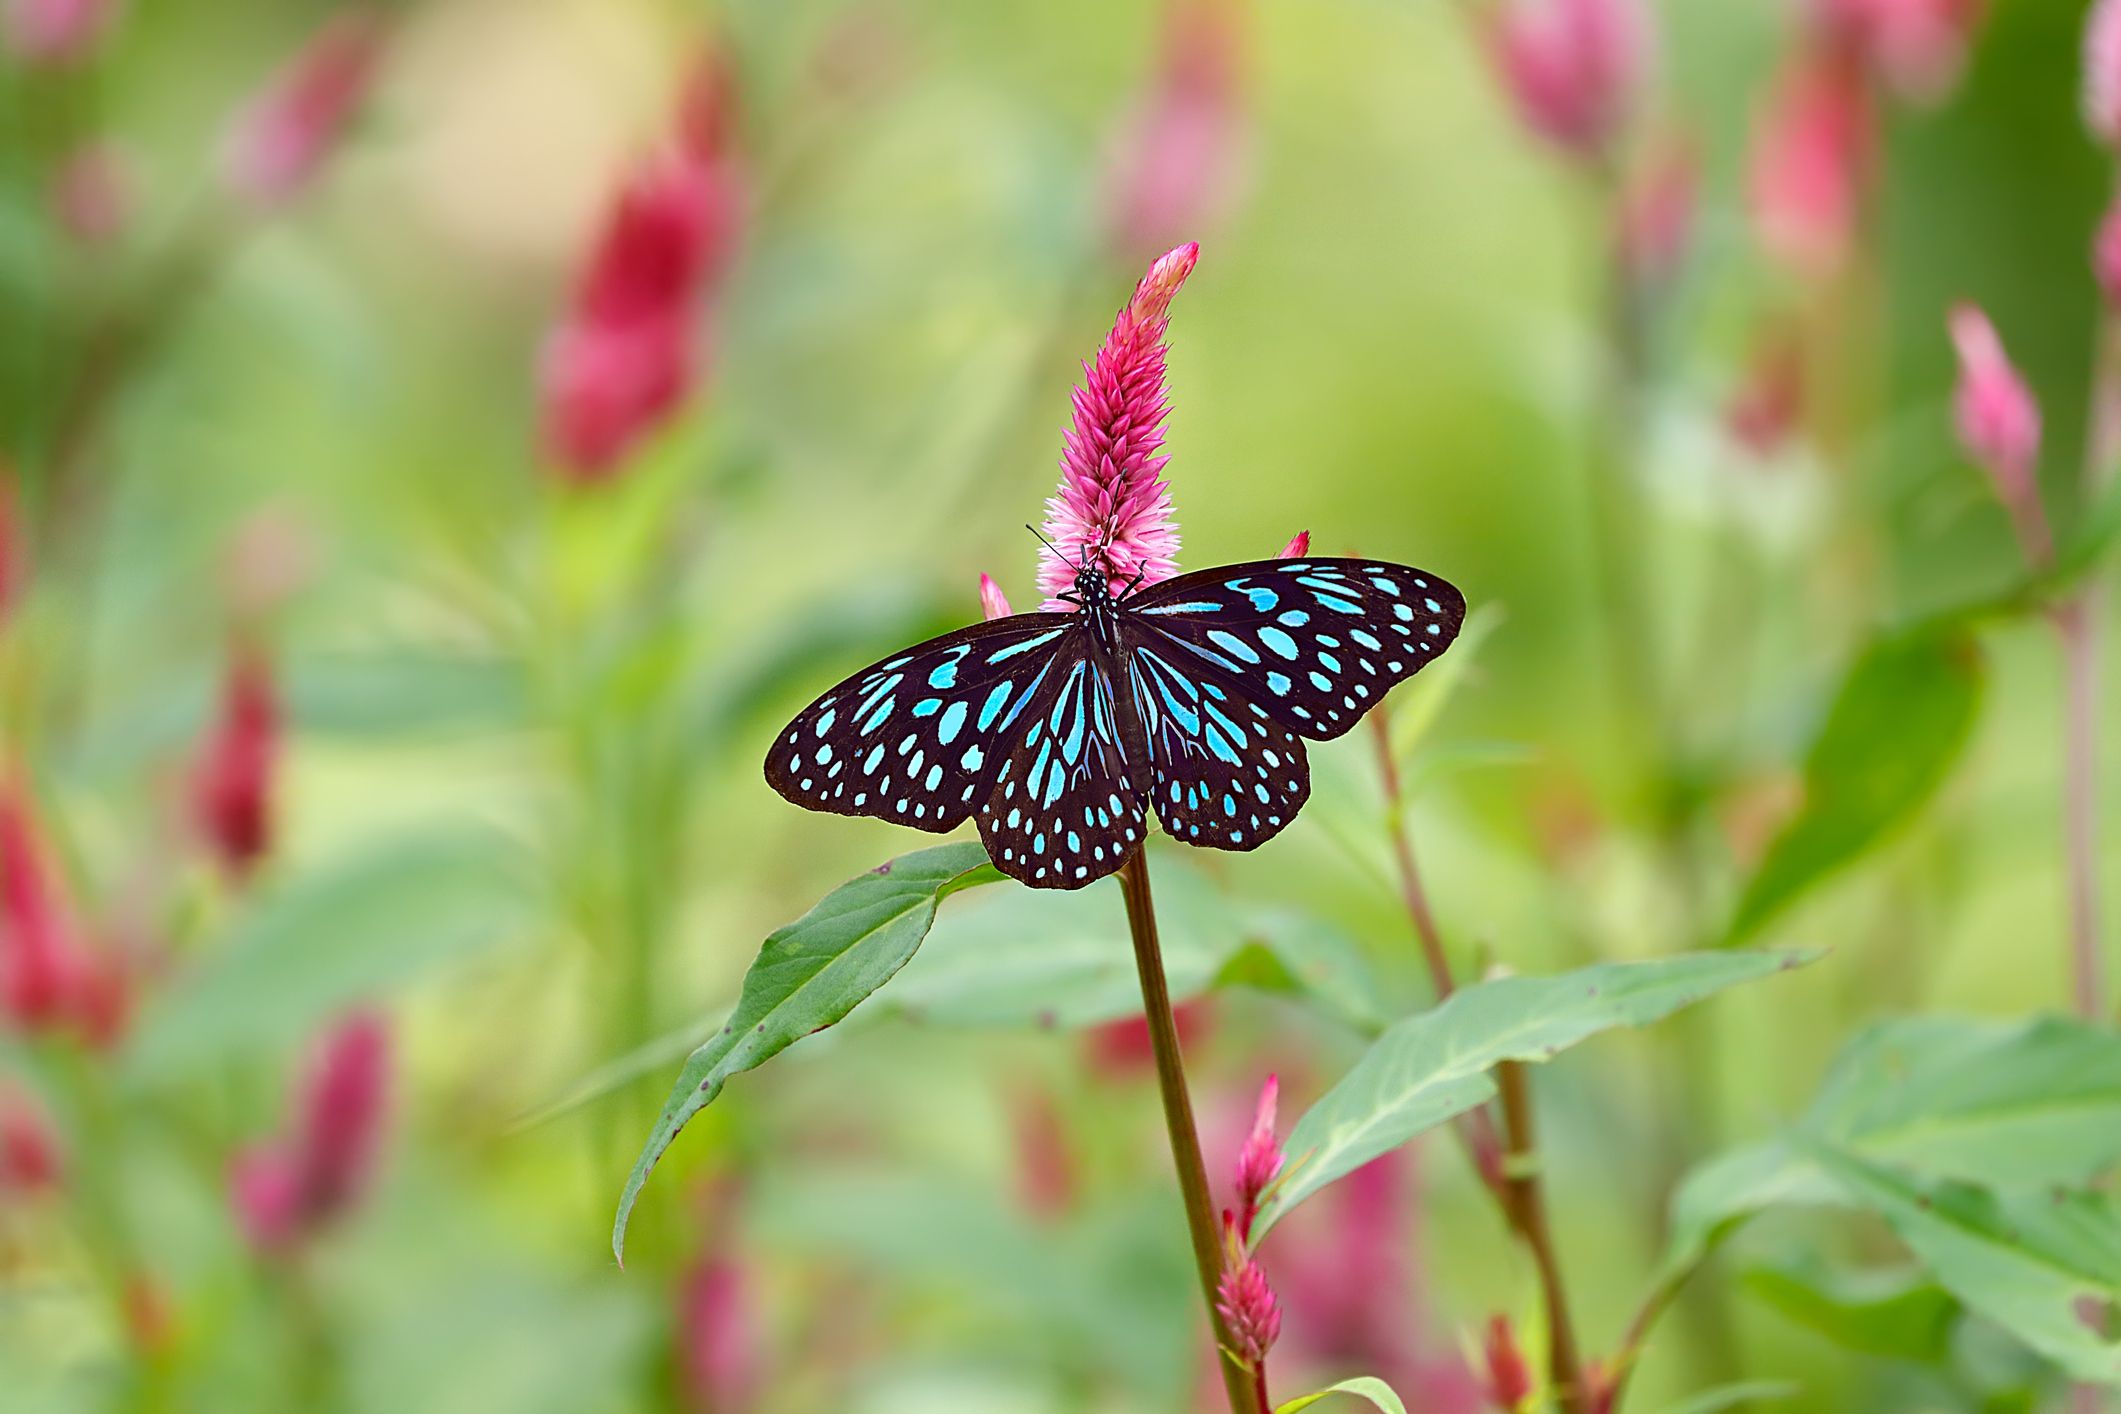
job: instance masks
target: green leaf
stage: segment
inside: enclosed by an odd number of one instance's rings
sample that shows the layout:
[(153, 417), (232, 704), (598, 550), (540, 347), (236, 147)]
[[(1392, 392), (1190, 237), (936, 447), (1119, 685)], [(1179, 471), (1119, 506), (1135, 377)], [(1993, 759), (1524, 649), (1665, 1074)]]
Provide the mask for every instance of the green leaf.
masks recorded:
[(1955, 620), (1889, 636), (1874, 642), (1853, 664), (1806, 756), (1803, 806), (1772, 842), (1737, 903), (1724, 943), (1741, 943), (1807, 892), (1902, 828), (1938, 790), (1970, 737), (1982, 695), (1985, 669), (1979, 648), (1965, 622)]
[(678, 1062), (705, 1043), (710, 1033), (710, 1022), (697, 1020), (681, 1028), (663, 1034), (597, 1066), (568, 1085), (563, 1091), (520, 1115), (506, 1130), (511, 1134), (541, 1126), (620, 1090), (644, 1076)]
[(264, 886), (223, 945), (158, 997), (129, 1046), (124, 1062), (128, 1079), (142, 1084), (165, 1084), (211, 1062), (260, 1048), (297, 1042), (340, 1008), (372, 999), (432, 968), (467, 955), (531, 926), (535, 889), (528, 863), (504, 837), (482, 830), (418, 834)]
[(677, 1134), (692, 1117), (714, 1101), (730, 1076), (755, 1068), (805, 1036), (837, 1023), (901, 969), (926, 937), (942, 899), (954, 891), (1000, 880), (979, 843), (946, 844), (899, 857), (835, 889), (800, 919), (769, 936), (746, 976), (736, 1009), (722, 1029), (689, 1057), (622, 1190), (613, 1231), (613, 1251), (622, 1266), (625, 1229), (642, 1186)]
[(1340, 1393), (1355, 1395), (1366, 1399), (1376, 1408), (1391, 1414), (1406, 1414), (1405, 1406), (1396, 1394), (1382, 1381), (1374, 1377), (1355, 1377), (1335, 1384), (1319, 1391), (1296, 1398), (1277, 1407), (1273, 1414), (1297, 1414), (1333, 1394)]
[(1788, 1381), (1749, 1381), (1722, 1386), (1703, 1392), (1667, 1409), (1664, 1414), (1711, 1414), (1755, 1402), (1784, 1400), (1796, 1397), (1803, 1392), (1800, 1386)]
[(1752, 1267), (1740, 1277), (1743, 1288), (1789, 1319), (1845, 1348), (1859, 1353), (1939, 1365), (1948, 1358), (1961, 1305), (1921, 1271), (1841, 1272), (1813, 1260)]
[(2080, 1380), (2121, 1386), (2121, 1346), (2093, 1329), (2087, 1318), (2103, 1321), (2121, 1298), (2121, 1220), (2105, 1195), (2067, 1191), (2001, 1193), (1952, 1181), (1933, 1185), (1866, 1160), (1845, 1149), (1822, 1144), (1810, 1148), (1816, 1162), (1862, 1204), (1878, 1212), (1948, 1291)]
[(1347, 1075), (1297, 1122), (1286, 1143), (1293, 1169), (1262, 1212), (1255, 1233), (1262, 1235), (1296, 1204), (1359, 1166), (1489, 1098), (1495, 1091), (1487, 1070), (1502, 1060), (1543, 1061), (1601, 1030), (1653, 1021), (1726, 987), (1798, 966), (1821, 954), (1742, 952), (1683, 956), (1644, 962), (1604, 964), (1547, 978), (1506, 978), (1461, 989), (1431, 1011), (1402, 1020), (1385, 1031)]
[(1695, 1167), (1680, 1184), (1671, 1201), (1671, 1229), (1657, 1279), (1660, 1285), (1675, 1286), (1741, 1224), (1767, 1207), (1785, 1205), (1838, 1205), (1844, 1201), (1841, 1191), (1785, 1143), (1777, 1140), (1729, 1151)]

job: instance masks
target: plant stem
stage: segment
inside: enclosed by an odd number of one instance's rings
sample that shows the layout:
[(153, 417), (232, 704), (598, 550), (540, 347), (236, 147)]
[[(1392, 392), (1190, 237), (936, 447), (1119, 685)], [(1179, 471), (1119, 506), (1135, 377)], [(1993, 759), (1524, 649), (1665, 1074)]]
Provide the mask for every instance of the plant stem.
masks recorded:
[(1230, 1341), (1216, 1306), (1222, 1259), (1215, 1215), (1184, 1072), (1179, 1040), (1161, 954), (1144, 847), (1117, 872), (1125, 902), (1171, 1149), (1182, 1195), (1203, 1299), (1232, 1414), (1254, 1414), (1265, 1406), (1263, 1370), (1253, 1379), (1228, 1356)]
[[(2094, 574), (2055, 615), (2065, 661), (2065, 825), (2070, 889), (2072, 965), (2075, 1003), (2081, 1015), (2095, 1018), (2105, 1014), (2105, 992), (2099, 857), (2098, 793), (2101, 647), (2101, 578)], [(2121, 322), (2107, 315), (2100, 320), (2094, 357), (2082, 482), (2084, 509), (2097, 508), (2121, 461)]]

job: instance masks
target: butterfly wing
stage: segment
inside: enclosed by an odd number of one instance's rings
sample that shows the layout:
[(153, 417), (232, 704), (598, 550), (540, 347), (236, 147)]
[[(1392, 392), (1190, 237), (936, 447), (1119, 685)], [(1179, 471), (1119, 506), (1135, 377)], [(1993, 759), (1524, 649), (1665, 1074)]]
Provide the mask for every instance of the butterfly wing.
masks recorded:
[(804, 709), (778, 737), (764, 765), (767, 782), (786, 799), (811, 810), (878, 818), (939, 834), (963, 822), (991, 792), (1009, 754), (1006, 744), (1022, 740), (1025, 721), (1046, 711), (1069, 662), (1081, 661), (1086, 633), (1076, 615), (1035, 613), (988, 621), (919, 644), (847, 678)]
[(1140, 731), (1125, 717), (1112, 681), (1096, 657), (1078, 656), (1056, 666), (1054, 677), (1034, 706), (1016, 722), (998, 777), (978, 814), (979, 829), (991, 859), (1003, 872), (1032, 887), (1074, 889), (1114, 872), (1140, 846), (1145, 830), (1149, 762)]
[(1455, 638), (1464, 618), (1464, 596), (1432, 573), (1381, 561), (1346, 559), (1254, 561), (1181, 576), (1136, 593), (1119, 605), (1129, 650), (1156, 649), (1185, 673), (1241, 695), (1289, 733), (1327, 741), (1346, 732), (1395, 685), (1441, 654)]
[(1166, 833), (1189, 844), (1248, 851), (1281, 831), (1307, 800), (1310, 786), (1304, 744), (1218, 670), (1201, 671), (1188, 655), (1164, 642), (1136, 642), (1129, 656), (1128, 678), (1132, 705), (1142, 720), (1154, 770), (1152, 800)]

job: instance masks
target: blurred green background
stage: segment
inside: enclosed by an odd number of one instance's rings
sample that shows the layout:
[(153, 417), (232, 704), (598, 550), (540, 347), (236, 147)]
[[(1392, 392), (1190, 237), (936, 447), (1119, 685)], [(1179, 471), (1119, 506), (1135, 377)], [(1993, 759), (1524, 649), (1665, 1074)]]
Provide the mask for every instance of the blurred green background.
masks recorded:
[[(980, 573), (1032, 608), (1033, 520), (1053, 485), (1070, 384), (1150, 256), (1196, 237), (1201, 263), (1172, 308), (1169, 468), (1189, 568), (1266, 556), (1288, 539), (1426, 566), (1462, 586), (1485, 632), (1451, 684), (1400, 691), (1439, 716), (1408, 753), (1411, 837), (1458, 969), (1538, 972), (1710, 946), (1797, 797), (1806, 747), (1861, 647), (1889, 627), (2002, 591), (2025, 574), (2005, 515), (1951, 439), (1949, 304), (1980, 300), (2043, 401), (2057, 535), (2083, 522), (2076, 478), (2099, 305), (2084, 259), (2108, 175), (2077, 119), (2079, 3), (2001, 0), (1942, 103), (1889, 106), (1859, 273), (1813, 285), (1762, 260), (1748, 234), (1745, 151), (1765, 90), (1801, 21), (1773, 0), (1664, 5), (1645, 126), (1691, 133), (1700, 181), (1690, 252), (1659, 295), (1629, 464), (1606, 464), (1606, 195), (1519, 128), (1466, 9), (1436, 0), (1255, 0), (1222, 16), (1242, 38), (1227, 107), (1229, 188), (1154, 245), (1110, 229), (1110, 175), (1168, 41), (1155, 5), (428, 0), (391, 9), (368, 102), (305, 190), (261, 212), (215, 177), (230, 114), (333, 12), (320, 4), (131, 0), (84, 63), (0, 69), (0, 420), (19, 534), (0, 637), (0, 736), (79, 926), (130, 961), (131, 1019), (108, 1047), (10, 1031), (0, 1059), (57, 1144), (57, 1179), (0, 1197), (0, 1409), (1155, 1411), (1196, 1408), (1207, 1367), (1150, 1072), (1103, 1022), (1132, 1010), (1117, 890), (1057, 900), (996, 888), (957, 902), (895, 993), (732, 1088), (675, 1146), (646, 1195), (623, 1274), (605, 1243), (616, 1191), (683, 1053), (719, 1024), (761, 939), (844, 879), (925, 841), (879, 824), (796, 812), (763, 785), (758, 761), (785, 716), (859, 664), (977, 616)], [(1689, 1165), (1799, 1113), (1849, 1034), (1909, 1011), (2007, 1018), (2068, 1009), (2055, 638), (2037, 615), (2000, 615), (1971, 633), (1986, 684), (1974, 728), (1857, 860), (1768, 922), (1764, 940), (1830, 946), (1827, 961), (1535, 1072), (1554, 1219), (1585, 1343), (1611, 1350), (1658, 1262), (1670, 1186)], [(685, 409), (601, 485), (556, 475), (539, 443), (538, 356), (627, 166), (659, 139), (692, 55), (710, 36), (734, 71), (748, 203), (737, 262), (698, 313), (706, 364)], [(1411, 1409), (1479, 1409), (1468, 1371), (1490, 1312), (1537, 1327), (1533, 1278), (1457, 1149), (1437, 1135), (1380, 1180), (1265, 1249), (1290, 1319), (1275, 1392), (1366, 1370), (1396, 1379)], [(1906, 1266), (1878, 1225), (1795, 1212), (1769, 1215), (1725, 1249), (1650, 1343), (1628, 1406), (1654, 1410), (1736, 1378), (1792, 1381), (1785, 1408), (2037, 1408), (2061, 1386), (2022, 1346), (1941, 1296), (1951, 1335), (1917, 1352), (1834, 1339), (1771, 1274)], [(1320, 932), (1338, 984), (1390, 1019), (1430, 999), (1396, 887), (1369, 740), (1317, 748), (1307, 816), (1258, 854), (1156, 853), (1178, 923), (1271, 907)], [(372, 1186), (296, 1259), (254, 1253), (230, 1202), (232, 1156), (289, 1124), (317, 1038), (355, 1007), (390, 1018), (390, 1103)], [(1218, 1182), (1270, 1069), (1293, 1116), (1355, 1059), (1363, 1037), (1300, 999), (1234, 986), (1200, 1003), (1189, 1057)], [(249, 878), (216, 870), (186, 821), (187, 787), (235, 641), (263, 645), (284, 714), (270, 850)], [(1786, 312), (1846, 375), (1771, 456), (1739, 447), (1721, 420), (1761, 324)], [(1659, 711), (1617, 695), (1598, 579), (1597, 477), (1632, 483), (1623, 529)], [(120, 154), (123, 219), (90, 242), (53, 216), (54, 174), (92, 137)], [(68, 453), (63, 411), (114, 346), (82, 447)], [(702, 1317), (694, 1285), (711, 1266), (742, 1292)]]

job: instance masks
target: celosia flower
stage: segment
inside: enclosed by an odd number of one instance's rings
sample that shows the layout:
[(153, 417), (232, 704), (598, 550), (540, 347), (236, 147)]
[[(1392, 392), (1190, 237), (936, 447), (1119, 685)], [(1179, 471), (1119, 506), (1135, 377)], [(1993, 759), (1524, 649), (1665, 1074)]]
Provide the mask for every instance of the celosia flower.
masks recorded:
[(1294, 535), (1277, 554), (1276, 558), (1297, 558), (1308, 555), (1311, 538), (1309, 530), (1303, 530)]
[(1107, 219), (1111, 246), (1126, 259), (1167, 248), (1182, 235), (1212, 223), (1227, 205), (1236, 182), (1243, 123), (1240, 89), (1241, 47), (1237, 9), (1232, 0), (1167, 0), (1159, 69), (1151, 89), (1121, 127), (1111, 164)]
[(248, 873), (269, 849), (272, 832), (272, 795), (279, 740), (279, 714), (269, 665), (258, 649), (240, 648), (231, 659), (224, 682), (220, 715), (202, 750), (193, 778), (193, 801), (198, 828), (227, 871), (238, 878)]
[(1489, 48), (1503, 82), (1525, 127), (1573, 156), (1587, 160), (1608, 152), (1622, 128), (1649, 67), (1651, 36), (1649, 21), (1638, 0), (1508, 0), (1490, 13)]
[(1854, 242), (1872, 177), (1875, 130), (1874, 105), (1859, 68), (1842, 52), (1829, 49), (1800, 53), (1779, 79), (1755, 130), (1749, 173), (1751, 211), (1758, 237), (1765, 251), (1809, 274), (1821, 275), (1839, 268)]
[(694, 1261), (682, 1276), (678, 1296), (678, 1332), (687, 1406), (704, 1414), (727, 1414), (750, 1407), (758, 1381), (756, 1353), (759, 1345), (747, 1274), (742, 1264), (727, 1256), (705, 1256)]
[(1276, 1108), (1278, 1097), (1278, 1077), (1270, 1074), (1262, 1086), (1253, 1126), (1239, 1154), (1236, 1165), (1237, 1227), (1240, 1237), (1249, 1240), (1262, 1195), (1282, 1171), (1284, 1157), (1275, 1133)]
[(234, 121), (228, 135), (222, 170), (231, 188), (263, 206), (279, 204), (302, 192), (334, 150), (369, 90), (382, 45), (382, 28), (372, 14), (350, 10), (329, 21), (271, 80)]
[(11, 0), (4, 13), (7, 46), (27, 64), (55, 67), (79, 62), (88, 58), (110, 23), (115, 8), (110, 0)]
[(702, 63), (681, 97), (674, 142), (642, 162), (623, 185), (584, 269), (570, 309), (547, 343), (540, 370), (546, 448), (564, 474), (577, 481), (601, 480), (673, 412), (695, 380), (697, 356), (692, 327), (697, 303), (721, 280), (734, 253), (744, 202), (742, 176), (729, 151), (731, 122), (727, 71), (711, 59)]
[(1619, 203), (1617, 245), (1623, 267), (1637, 289), (1651, 289), (1668, 284), (1679, 271), (1692, 233), (1699, 176), (1697, 161), (1691, 144), (1676, 136), (1660, 140), (1630, 175)]
[(1508, 1316), (1497, 1314), (1490, 1318), (1483, 1347), (1486, 1370), (1486, 1397), (1497, 1410), (1514, 1412), (1524, 1407), (1530, 1399), (1535, 1387), (1531, 1371)]
[(2051, 544), (2036, 480), (2042, 426), (2039, 407), (2026, 383), (2008, 358), (1991, 321), (1978, 307), (1963, 302), (1952, 310), (1948, 325), (1961, 367), (1954, 403), (1958, 436), (1971, 457), (1988, 472), (1999, 497), (2010, 514), (2028, 560), (2042, 564), (2051, 556)]
[(984, 617), (989, 620), (1010, 616), (1011, 611), (1007, 598), (995, 580), (983, 573), (979, 582), (979, 595)]
[(243, 1229), (259, 1253), (275, 1256), (316, 1235), (355, 1206), (372, 1171), (381, 1140), (388, 1085), (389, 1036), (383, 1019), (363, 1012), (340, 1024), (323, 1042), (301, 1096), (292, 1137), (255, 1148), (237, 1157), (231, 1172), (232, 1199)]
[(62, 162), (54, 178), (51, 195), (52, 208), (60, 228), (77, 243), (88, 248), (108, 244), (122, 232), (132, 206), (129, 174), (118, 151), (111, 144), (98, 142), (80, 148)]
[(1280, 1308), (1259, 1264), (1248, 1256), (1234, 1214), (1224, 1211), (1224, 1268), (1218, 1283), (1216, 1309), (1222, 1317), (1233, 1354), (1244, 1368), (1257, 1370), (1279, 1336), (1282, 1318)]
[(60, 1146), (49, 1119), (32, 1096), (18, 1085), (0, 1079), (0, 1195), (28, 1196), (48, 1190), (59, 1184), (62, 1166)]
[(2088, 12), (2083, 47), (2082, 111), (2087, 128), (2093, 136), (2111, 147), (2121, 148), (2121, 0), (2097, 0)]
[[(1111, 1079), (1131, 1079), (1154, 1066), (1153, 1044), (1146, 1019), (1141, 1016), (1124, 1017), (1089, 1029), (1086, 1039), (1090, 1062), (1097, 1071)], [(1172, 1012), (1182, 1051), (1203, 1042), (1215, 1023), (1211, 998), (1203, 996), (1176, 1005)]]
[(1982, 7), (1981, 0), (1812, 0), (1812, 19), (1820, 40), (1857, 56), (1879, 78), (1902, 97), (1919, 102), (1934, 102), (1948, 92), (1960, 76)]
[(1163, 397), (1169, 303), (1198, 260), (1198, 244), (1186, 244), (1157, 259), (1142, 278), (1073, 395), (1073, 421), (1065, 439), (1059, 492), (1047, 501), (1046, 538), (1051, 547), (1040, 550), (1039, 581), (1048, 610), (1071, 610), (1074, 606), (1056, 597), (1074, 584), (1078, 563), (1100, 568), (1116, 585), (1155, 583), (1174, 574), (1179, 540), (1167, 485), (1160, 477), (1168, 459), (1160, 455), (1167, 405)]
[(69, 923), (39, 837), (26, 791), (19, 781), (0, 782), (0, 1004), (17, 1024), (27, 1029), (62, 1025), (69, 1017), (79, 968)]
[(1023, 1093), (1012, 1107), (1016, 1145), (1018, 1191), (1025, 1208), (1034, 1215), (1051, 1218), (1064, 1212), (1071, 1206), (1076, 1186), (1075, 1166), (1062, 1116), (1050, 1093), (1040, 1090)]
[(2117, 200), (2108, 210), (2102, 219), (2095, 236), (2092, 253), (2092, 267), (2100, 290), (2110, 313), (2121, 313), (2121, 200)]

